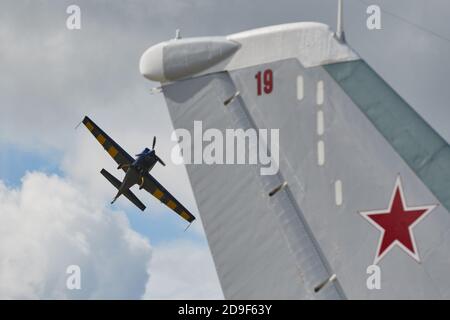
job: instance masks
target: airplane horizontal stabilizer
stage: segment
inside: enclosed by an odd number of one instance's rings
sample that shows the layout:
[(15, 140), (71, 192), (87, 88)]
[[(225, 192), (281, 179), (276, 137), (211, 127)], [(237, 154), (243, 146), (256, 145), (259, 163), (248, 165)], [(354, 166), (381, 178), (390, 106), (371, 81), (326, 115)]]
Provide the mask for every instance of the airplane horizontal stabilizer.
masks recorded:
[[(129, 189), (122, 194), (142, 211), (143, 211), (147, 208), (146, 207)], [(120, 188), (121, 184), (121, 182), (107, 171), (103, 168), (100, 173), (113, 185), (118, 189)]]

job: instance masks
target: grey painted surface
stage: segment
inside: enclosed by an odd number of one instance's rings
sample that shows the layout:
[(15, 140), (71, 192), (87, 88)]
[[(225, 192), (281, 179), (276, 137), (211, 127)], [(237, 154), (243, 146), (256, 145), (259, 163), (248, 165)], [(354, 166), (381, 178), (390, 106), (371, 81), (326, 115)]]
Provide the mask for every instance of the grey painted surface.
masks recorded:
[[(394, 247), (379, 263), (382, 274), (382, 290), (368, 290), (366, 286), (366, 268), (374, 262), (380, 233), (361, 216), (359, 212), (387, 208), (398, 174), (402, 179), (406, 202), (409, 207), (441, 203), (380, 132), (323, 67), (303, 68), (296, 59), (292, 59), (231, 72), (232, 83), (226, 73), (181, 82), (163, 88), (175, 128), (192, 128), (192, 120), (204, 120), (208, 126), (221, 129), (239, 127), (280, 128), (280, 172), (278, 176), (260, 177), (257, 168), (248, 166), (198, 165), (187, 165), (189, 175), (226, 298), (316, 298), (311, 291), (311, 285), (335, 272), (338, 280), (317, 298), (343, 297), (356, 299), (425, 298), (450, 298), (450, 278), (446, 275), (450, 264), (450, 215), (444, 206), (437, 207), (413, 229), (421, 261), (417, 262), (398, 247)], [(274, 90), (270, 95), (256, 96), (255, 73), (269, 68), (274, 71)], [(286, 178), (289, 188), (270, 199), (265, 195)], [(335, 202), (334, 182), (341, 180), (343, 187), (343, 204), (338, 206)], [(319, 140), (323, 141), (325, 148), (325, 162), (323, 166), (318, 165), (317, 146)], [(237, 90), (241, 92), (240, 98), (229, 108), (223, 107), (223, 101)], [(319, 107), (316, 100), (318, 81), (324, 83), (324, 102)], [(297, 98), (297, 76), (304, 78), (304, 97), (300, 102)], [(324, 115), (324, 133), (320, 136), (317, 131), (317, 113), (320, 109)], [(372, 87), (372, 83), (360, 81), (360, 85)], [(232, 108), (244, 107), (240, 113)]]
[(450, 210), (450, 145), (429, 125), (363, 61), (355, 62), (334, 64), (325, 67), (332, 77), (342, 86), (344, 90), (361, 110), (371, 121), (412, 169), (424, 182), (427, 186), (448, 210)]
[[(237, 299), (283, 299), (337, 299), (343, 297), (332, 283), (318, 293), (314, 293), (314, 288), (330, 276), (314, 244), (301, 220), (286, 191), (282, 191), (275, 197), (269, 198), (268, 193), (282, 182), (279, 176), (260, 176), (259, 165), (187, 165), (188, 172), (224, 293), (226, 298)], [(193, 129), (193, 120), (203, 120), (203, 129), (212, 128), (223, 130), (227, 128), (241, 128), (246, 129), (252, 127), (252, 120), (248, 117), (240, 98), (226, 108), (222, 103), (235, 92), (234, 85), (226, 73), (179, 82), (165, 87), (164, 91), (175, 128)]]
[[(447, 210), (441, 206), (434, 210), (413, 229), (422, 263), (418, 263), (396, 246), (379, 263), (382, 273), (382, 289), (369, 291), (366, 286), (366, 268), (373, 263), (380, 233), (361, 217), (357, 212), (387, 208), (398, 174), (402, 178), (407, 205), (412, 206), (439, 204), (437, 199), (360, 110), (322, 67), (304, 69), (294, 60), (290, 60), (240, 71), (231, 75), (258, 127), (265, 128), (280, 128), (280, 167), (296, 200), (339, 282), (348, 298), (450, 298), (450, 280), (446, 275), (450, 262), (449, 256), (450, 244), (448, 236), (450, 217)], [(257, 98), (254, 77), (255, 72), (271, 68), (275, 75), (275, 87), (272, 95)], [(335, 205), (334, 184), (336, 180), (341, 180), (343, 185), (343, 205)], [(325, 97), (323, 107), (316, 104), (316, 86), (318, 81), (324, 81)], [(325, 147), (325, 166), (319, 166), (317, 160), (317, 142), (323, 139)], [(302, 101), (297, 100), (296, 80), (299, 75), (303, 76), (305, 84), (305, 95)], [(317, 134), (316, 119), (319, 109), (324, 112), (325, 128), (323, 136)], [(372, 84), (360, 82), (362, 86)]]

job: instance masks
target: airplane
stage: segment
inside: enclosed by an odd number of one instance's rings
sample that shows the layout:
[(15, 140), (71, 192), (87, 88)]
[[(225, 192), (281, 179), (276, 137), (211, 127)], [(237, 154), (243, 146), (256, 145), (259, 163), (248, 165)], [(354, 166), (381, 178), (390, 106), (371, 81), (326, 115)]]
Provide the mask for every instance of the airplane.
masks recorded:
[(203, 129), (279, 129), (279, 172), (274, 175), (260, 175), (260, 165), (185, 164), (225, 298), (234, 299), (450, 299), (450, 146), (351, 46), (344, 35), (342, 1), (339, 0), (337, 30), (319, 22), (300, 22), (260, 28), (223, 36), (177, 38), (150, 46), (141, 57), (139, 67), (143, 77), (161, 84), (157, 91), (163, 94), (175, 129), (182, 128), (192, 133), (195, 121), (202, 121)]
[(125, 171), (125, 176), (122, 182), (116, 178), (106, 170), (102, 169), (100, 173), (115, 187), (119, 190), (111, 202), (112, 205), (122, 194), (137, 207), (143, 212), (146, 207), (129, 188), (137, 184), (140, 190), (143, 189), (154, 196), (182, 218), (191, 224), (196, 218), (169, 192), (149, 173), (157, 162), (164, 166), (166, 165), (155, 152), (156, 136), (154, 137), (151, 149), (146, 148), (134, 158), (124, 150), (98, 126), (92, 121), (89, 117), (85, 116), (82, 122), (108, 153), (118, 164), (117, 169)]

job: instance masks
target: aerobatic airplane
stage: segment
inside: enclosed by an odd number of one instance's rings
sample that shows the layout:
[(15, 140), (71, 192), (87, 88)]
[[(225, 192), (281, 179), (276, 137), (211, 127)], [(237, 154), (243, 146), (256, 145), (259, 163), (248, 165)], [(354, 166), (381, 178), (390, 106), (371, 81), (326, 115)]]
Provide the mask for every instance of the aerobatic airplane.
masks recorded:
[[(202, 121), (204, 129), (279, 129), (279, 172), (271, 176), (260, 175), (259, 165), (186, 164), (187, 170), (225, 297), (229, 299), (324, 299), (450, 298), (450, 148), (447, 142), (355, 52), (345, 40), (342, 19), (342, 4), (340, 0), (337, 32), (322, 23), (305, 22), (267, 27), (225, 36), (194, 38), (177, 38), (150, 47), (140, 58), (140, 71), (147, 79), (161, 83), (160, 91), (164, 94), (174, 127), (192, 131), (194, 121)], [(370, 284), (372, 271), (377, 273), (379, 283)]]
[(135, 195), (130, 189), (134, 185), (139, 185), (139, 189), (144, 189), (151, 194), (184, 219), (191, 224), (196, 218), (158, 182), (149, 172), (157, 162), (165, 166), (165, 164), (155, 153), (156, 136), (153, 140), (152, 149), (146, 148), (139, 154), (137, 154), (135, 159), (125, 151), (99, 127), (89, 118), (86, 116), (82, 122), (108, 153), (118, 164), (118, 170), (122, 169), (126, 174), (122, 182), (103, 168), (100, 173), (112, 184), (119, 190), (111, 203), (112, 205), (120, 195), (123, 195), (141, 210), (143, 211), (147, 208)]

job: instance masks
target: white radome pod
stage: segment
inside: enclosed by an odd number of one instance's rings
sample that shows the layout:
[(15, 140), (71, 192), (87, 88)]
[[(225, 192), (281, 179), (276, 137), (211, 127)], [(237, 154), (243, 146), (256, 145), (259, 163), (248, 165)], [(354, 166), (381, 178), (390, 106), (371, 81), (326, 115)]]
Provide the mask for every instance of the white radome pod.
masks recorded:
[(192, 76), (205, 70), (232, 56), (241, 46), (236, 42), (228, 40), (224, 37), (207, 37), (201, 38), (178, 39), (160, 43), (147, 49), (142, 56), (140, 60), (140, 71), (143, 76), (150, 80), (162, 82), (173, 81)]
[(145, 77), (150, 80), (162, 82), (166, 79), (164, 78), (163, 63), (163, 51), (164, 47), (168, 42), (162, 42), (147, 49), (141, 57), (139, 65), (140, 73)]

